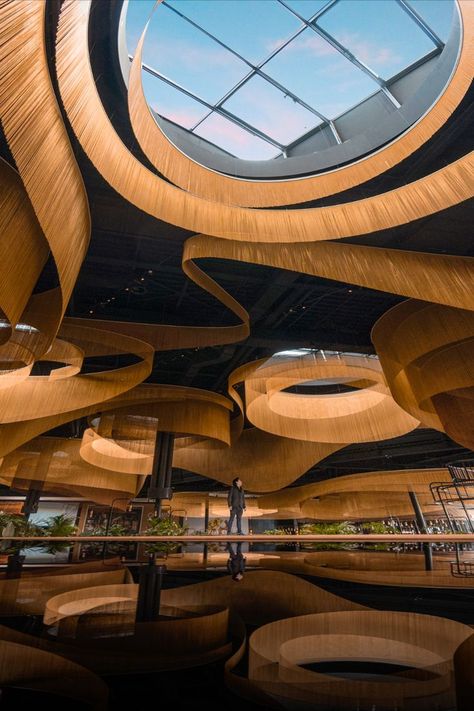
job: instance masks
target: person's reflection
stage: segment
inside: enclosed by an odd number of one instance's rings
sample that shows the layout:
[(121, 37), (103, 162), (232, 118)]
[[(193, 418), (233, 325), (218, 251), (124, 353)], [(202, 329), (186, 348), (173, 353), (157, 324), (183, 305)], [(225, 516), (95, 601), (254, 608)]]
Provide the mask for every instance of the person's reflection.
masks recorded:
[(229, 558), (227, 564), (227, 568), (231, 576), (233, 581), (238, 582), (242, 580), (245, 569), (246, 560), (242, 553), (241, 546), (242, 548), (242, 543), (229, 543), (227, 545), (227, 550), (229, 554)]

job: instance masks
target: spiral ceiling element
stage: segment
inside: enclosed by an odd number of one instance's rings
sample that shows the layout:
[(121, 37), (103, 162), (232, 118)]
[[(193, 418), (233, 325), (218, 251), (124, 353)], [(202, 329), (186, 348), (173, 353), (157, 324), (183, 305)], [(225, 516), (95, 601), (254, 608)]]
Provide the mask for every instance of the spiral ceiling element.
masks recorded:
[[(0, 3), (0, 119), (17, 170), (0, 160), (0, 225), (3, 231), (0, 252), (0, 448), (2, 481), (21, 488), (36, 480), (47, 482), (49, 490), (87, 492), (95, 499), (111, 500), (117, 491), (133, 495), (150, 469), (157, 430), (177, 433), (174, 465), (226, 482), (241, 473), (253, 491), (271, 491), (292, 482), (317, 462), (348, 444), (397, 437), (422, 424), (443, 431), (465, 446), (474, 447), (471, 423), (474, 403), (473, 341), (474, 279), (472, 258), (351, 244), (340, 240), (409, 223), (460, 203), (473, 195), (474, 157), (469, 153), (431, 174), (383, 194), (325, 207), (274, 209), (337, 194), (383, 173), (416, 151), (443, 126), (462, 101), (471, 83), (474, 60), (474, 3), (459, 1), (464, 32), (457, 65), (442, 95), (412, 128), (377, 152), (338, 170), (295, 180), (271, 181), (238, 180), (206, 169), (183, 155), (167, 140), (147, 106), (141, 84), (141, 57), (146, 27), (132, 65), (128, 98), (130, 121), (141, 149), (160, 175), (140, 162), (118, 135), (102, 104), (91, 66), (88, 36), (92, 0), (67, 0), (61, 5), (54, 70), (46, 58), (45, 1)], [(154, 351), (215, 345), (240, 341), (251, 332), (246, 310), (195, 263), (201, 258), (219, 258), (265, 265), (350, 283), (420, 300), (407, 302), (386, 314), (374, 328), (373, 338), (379, 358), (273, 359), (241, 367), (230, 376), (229, 399), (213, 393), (177, 386), (141, 385), (151, 372)], [(65, 121), (96, 169), (118, 194), (152, 217), (198, 233), (184, 243), (182, 271), (235, 315), (239, 323), (227, 327), (155, 325), (63, 318), (88, 247), (90, 224), (88, 200)], [(75, 443), (61, 464), (38, 436), (54, 427), (83, 416), (93, 417), (81, 443)], [(304, 381), (338, 377), (349, 379), (356, 391), (334, 395), (306, 396), (282, 391)], [(84, 357), (115, 354), (134, 355), (133, 364), (99, 373), (81, 374)], [(38, 294), (34, 289), (50, 252), (56, 272), (57, 287)], [(60, 365), (47, 376), (31, 376), (33, 364), (43, 358)], [(245, 404), (236, 390), (237, 383), (245, 383)], [(42, 462), (40, 467), (21, 466), (32, 458)], [(244, 416), (255, 426), (244, 429)], [(56, 79), (62, 108), (55, 92)]]

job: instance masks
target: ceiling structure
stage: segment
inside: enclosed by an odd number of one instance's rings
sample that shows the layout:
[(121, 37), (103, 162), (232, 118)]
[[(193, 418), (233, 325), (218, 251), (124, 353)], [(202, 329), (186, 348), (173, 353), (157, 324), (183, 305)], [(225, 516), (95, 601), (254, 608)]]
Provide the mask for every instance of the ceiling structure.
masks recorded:
[[(370, 333), (376, 321), (389, 309), (404, 300), (403, 296), (347, 283), (256, 264), (215, 258), (200, 260), (200, 266), (250, 313), (251, 334), (243, 342), (156, 352), (148, 382), (192, 386), (225, 394), (228, 376), (239, 366), (284, 350), (305, 348), (374, 354)], [(103, 179), (67, 123), (68, 132), (87, 191), (92, 221), (91, 242), (65, 314), (72, 317), (156, 324), (229, 326), (236, 323), (235, 317), (212, 296), (188, 279), (181, 268), (183, 245), (193, 232), (158, 220), (132, 205)], [(303, 205), (316, 207), (358, 200), (392, 190), (427, 176), (465, 155), (472, 148), (473, 90), (469, 90), (440, 130), (398, 165), (357, 186)], [(305, 483), (319, 478), (369, 469), (435, 466), (467, 454), (467, 450), (439, 431), (421, 428), (394, 440), (350, 445), (311, 468), (302, 478)], [(345, 244), (368, 245), (435, 254), (474, 256), (468, 228), (472, 223), (472, 204), (466, 201), (405, 224), (342, 240)], [(127, 97), (117, 55), (117, 28), (123, 3), (93, 3), (89, 39), (92, 68), (101, 99), (121, 139), (147, 163), (132, 131), (127, 110)], [(47, 25), (50, 67), (54, 61), (54, 49), (59, 3), (47, 4)], [(90, 357), (85, 359), (82, 372), (92, 374), (121, 364), (119, 357)], [(39, 292), (57, 284), (57, 271), (51, 259), (45, 266), (37, 287)], [(210, 481), (184, 471), (176, 472), (177, 486), (210, 487)], [(83, 435), (84, 418), (51, 430), (51, 434)], [(302, 24), (296, 1), (283, 11)], [(34, 373), (40, 374), (47, 365), (37, 362)], [(324, 13), (337, 10), (338, 3), (331, 3)], [(4, 142), (3, 155), (14, 162)], [(419, 31), (428, 38), (426, 26), (417, 25)], [(322, 14), (317, 27), (325, 31)], [(443, 48), (434, 42), (434, 55)], [(401, 10), (409, 19), (406, 2)], [(316, 32), (304, 23), (304, 31)], [(112, 29), (104, 35), (104, 26)]]
[[(290, 156), (309, 136), (329, 126), (332, 141), (338, 145), (345, 139), (334, 121), (380, 90), (385, 101), (396, 107), (400, 105), (390, 86), (443, 51), (450, 27), (453, 3), (446, 2), (433, 13), (433, 7), (404, 1), (352, 5), (344, 0), (230, 2), (221, 5), (214, 3), (165, 0), (152, 15), (144, 51), (144, 88), (150, 104), (158, 114), (240, 158), (269, 159)], [(154, 3), (130, 1), (126, 18), (128, 46), (131, 60), (137, 39), (137, 29), (145, 25)], [(219, 66), (219, 76), (209, 78), (211, 59)], [(370, 12), (370, 24), (365, 15)]]

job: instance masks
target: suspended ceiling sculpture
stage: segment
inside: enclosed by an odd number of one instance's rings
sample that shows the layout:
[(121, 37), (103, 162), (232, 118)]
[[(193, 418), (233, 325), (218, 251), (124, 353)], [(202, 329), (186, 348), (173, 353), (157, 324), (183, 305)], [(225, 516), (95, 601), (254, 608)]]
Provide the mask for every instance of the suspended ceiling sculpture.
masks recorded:
[[(419, 710), (452, 709), (456, 702), (453, 675), (453, 656), (460, 644), (472, 635), (471, 627), (447, 619), (413, 613), (370, 610), (366, 611), (336, 612), (302, 616), (277, 621), (256, 630), (249, 639), (249, 681), (285, 708), (320, 709), (347, 709), (375, 707), (389, 711), (395, 707), (414, 711)], [(306, 665), (337, 661), (364, 662), (368, 661), (406, 666), (404, 671), (378, 680), (376, 675), (363, 679), (345, 677), (307, 668)]]
[(375, 324), (372, 334), (372, 339), (377, 350), (392, 393), (399, 405), (416, 417), (425, 425), (445, 432), (456, 441), (470, 449), (474, 449), (474, 315), (471, 311), (443, 308), (436, 305), (409, 300), (390, 310)]
[[(90, 65), (88, 37), (91, 0), (68, 0), (61, 6), (56, 51), (57, 81), (66, 116), (84, 151), (108, 183), (131, 203), (153, 216), (201, 234), (187, 240), (183, 254), (183, 272), (235, 314), (240, 323), (229, 327), (175, 327), (62, 318), (90, 240), (90, 221), (87, 197), (53, 88), (45, 50), (45, 2), (4, 2), (0, 8), (0, 85), (2, 125), (19, 174), (6, 164), (0, 164), (2, 248), (0, 303), (5, 318), (1, 328), (0, 456), (59, 424), (109, 410), (86, 433), (80, 452), (95, 472), (106, 469), (110, 496), (124, 487), (124, 475), (138, 487), (142, 475), (149, 472), (154, 432), (161, 430), (179, 433), (174, 464), (227, 482), (240, 473), (253, 491), (268, 491), (290, 483), (315, 463), (348, 443), (395, 437), (422, 423), (445, 431), (465, 446), (473, 446), (472, 436), (453, 420), (471, 412), (473, 373), (462, 367), (472, 355), (469, 342), (455, 345), (457, 334), (434, 360), (425, 359), (423, 389), (410, 369), (410, 387), (399, 382), (411, 365), (410, 354), (397, 355), (398, 341), (379, 324), (373, 334), (384, 372), (375, 362), (331, 364), (362, 383), (355, 394), (312, 398), (312, 402), (280, 391), (294, 382), (316, 377), (330, 366), (314, 363), (250, 364), (231, 376), (228, 390), (241, 412), (229, 423), (230, 401), (215, 394), (184, 388), (139, 385), (149, 375), (154, 350), (220, 344), (241, 340), (249, 334), (249, 314), (193, 261), (205, 257), (241, 260), (339, 280), (433, 302), (433, 326), (428, 336), (417, 330), (418, 359), (437, 348), (436, 319), (470, 328), (474, 301), (472, 258), (394, 250), (335, 242), (344, 237), (362, 235), (406, 223), (460, 203), (473, 194), (473, 157), (471, 153), (412, 183), (375, 197), (327, 207), (288, 210), (252, 209), (258, 207), (305, 201), (343, 191), (383, 172), (418, 149), (449, 119), (469, 88), (474, 60), (474, 6), (461, 0), (463, 39), (457, 64), (447, 88), (422, 119), (397, 140), (355, 164), (325, 174), (281, 182), (235, 180), (204, 169), (177, 152), (157, 126), (147, 106), (141, 84), (142, 35), (131, 70), (129, 94), (130, 119), (137, 138), (147, 157), (174, 185), (147, 169), (123, 144), (103, 108)], [(130, 352), (138, 356), (135, 364), (93, 375), (79, 375), (84, 356)], [(42, 293), (32, 293), (50, 249), (57, 272), (58, 288)], [(63, 364), (47, 377), (29, 376), (34, 361), (47, 357)], [(243, 430), (244, 406), (233, 385), (246, 383), (248, 418), (259, 427)], [(278, 385), (267, 387), (276, 370)], [(402, 309), (420, 309), (409, 301)], [(27, 473), (15, 481), (27, 485)], [(67, 480), (59, 478), (56, 486), (67, 486)]]

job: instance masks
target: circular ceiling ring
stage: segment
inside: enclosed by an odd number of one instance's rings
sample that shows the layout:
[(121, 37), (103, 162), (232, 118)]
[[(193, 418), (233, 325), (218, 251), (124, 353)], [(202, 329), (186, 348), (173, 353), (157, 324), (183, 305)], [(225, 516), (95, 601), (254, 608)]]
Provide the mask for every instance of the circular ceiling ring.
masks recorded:
[[(86, 153), (105, 180), (123, 197), (140, 209), (158, 219), (194, 231), (228, 240), (246, 241), (250, 243), (297, 243), (321, 241), (365, 234), (406, 223), (459, 203), (472, 195), (472, 167), (474, 156), (467, 155), (436, 172), (407, 185), (374, 197), (328, 207), (287, 210), (256, 210), (203, 199), (174, 186), (152, 172), (136, 159), (118, 136), (101, 102), (90, 63), (88, 35), (91, 0), (68, 1), (62, 5), (58, 28), (56, 52), (59, 90), (72, 128)], [(136, 100), (142, 101), (140, 68), (137, 64), (136, 91), (131, 88)], [(474, 42), (467, 49), (470, 69), (474, 50)], [(468, 9), (474, 20), (474, 7)], [(453, 112), (451, 106), (445, 118)]]
[[(149, 21), (139, 41), (131, 67), (129, 86), (129, 111), (132, 127), (142, 149), (156, 169), (173, 183), (189, 193), (209, 200), (246, 207), (267, 207), (308, 202), (341, 192), (363, 183), (392, 168), (417, 150), (438, 131), (449, 118), (468, 90), (472, 79), (474, 32), (474, 6), (466, 0), (458, 0), (459, 18), (457, 12), (453, 13), (455, 23), (461, 23), (444, 49), (449, 50), (449, 71), (447, 83), (439, 87), (438, 95), (431, 95), (429, 109), (403, 131), (401, 123), (397, 123), (396, 137), (387, 145), (346, 166), (313, 175), (288, 179), (253, 179), (234, 176), (209, 168), (188, 156), (169, 138), (150, 108), (145, 97), (141, 80), (143, 48)], [(438, 68), (429, 79), (430, 90), (438, 86), (439, 76), (443, 74)], [(403, 114), (409, 110), (404, 105), (399, 111)], [(240, 163), (237, 158), (233, 167), (233, 172)], [(344, 162), (343, 154), (338, 162)], [(453, 53), (453, 44), (457, 45)]]
[[(245, 381), (246, 413), (250, 421), (261, 430), (283, 437), (315, 442), (345, 444), (387, 439), (405, 434), (418, 426), (419, 421), (405, 412), (391, 396), (378, 359), (361, 356), (328, 355), (311, 354), (296, 358), (284, 358), (275, 356), (254, 371)], [(353, 377), (361, 381), (370, 380), (368, 386), (356, 391), (340, 394), (319, 396), (303, 395), (281, 392), (287, 386), (310, 379), (328, 378)]]

